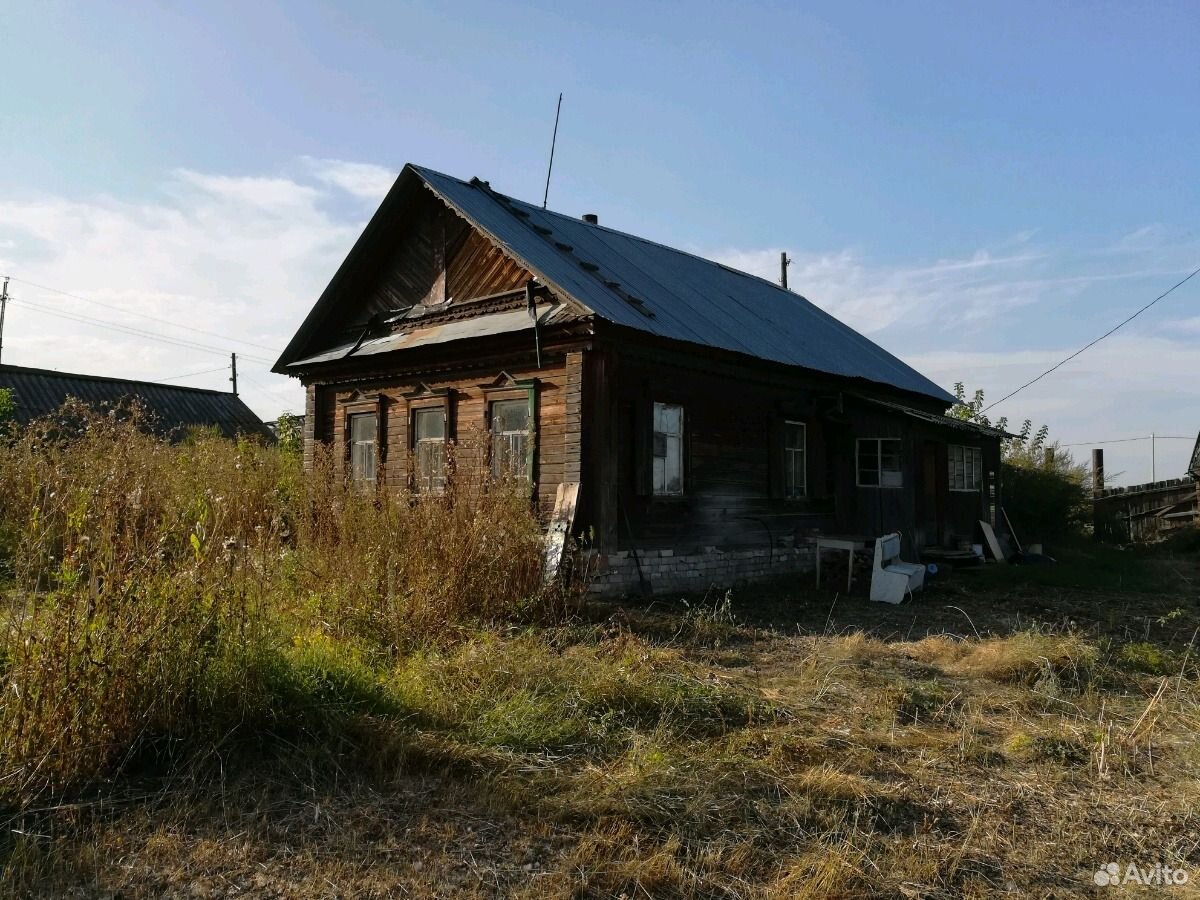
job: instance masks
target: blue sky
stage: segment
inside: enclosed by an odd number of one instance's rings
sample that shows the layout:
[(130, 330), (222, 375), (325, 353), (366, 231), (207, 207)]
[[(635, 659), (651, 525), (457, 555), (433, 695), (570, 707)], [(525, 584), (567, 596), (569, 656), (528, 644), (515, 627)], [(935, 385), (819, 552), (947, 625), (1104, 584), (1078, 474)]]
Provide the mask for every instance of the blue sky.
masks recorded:
[[(1200, 63), (1200, 14), (1194, 4), (852, 4), (380, 4), (173, 3), (7, 3), (0, 88), (0, 270), (16, 276), (5, 343), (5, 361), (151, 378), (175, 377), (218, 367), (221, 357), (50, 316), (36, 306), (101, 318), (263, 357), (286, 341), (403, 162), (411, 160), (530, 199), (540, 198), (556, 93), (566, 94), (550, 205), (566, 212), (596, 211), (609, 224), (774, 277), (780, 248), (793, 254), (792, 286), (948, 386), (960, 378), (998, 398), (1112, 325), (1200, 264)], [(1200, 421), (1200, 277), (1118, 335), (993, 412), (1044, 421), (1066, 442), (1197, 432)], [(246, 358), (242, 386), (247, 400), (265, 417), (300, 405), (300, 391)], [(1128, 483), (1149, 479), (1149, 444), (1110, 444), (1108, 468)], [(1158, 444), (1159, 477), (1181, 473), (1190, 442), (1166, 439)], [(220, 337), (175, 330), (144, 315), (190, 324)], [(220, 387), (222, 374), (206, 372), (179, 382)], [(107, 305), (103, 308), (28, 285), (49, 285)]]

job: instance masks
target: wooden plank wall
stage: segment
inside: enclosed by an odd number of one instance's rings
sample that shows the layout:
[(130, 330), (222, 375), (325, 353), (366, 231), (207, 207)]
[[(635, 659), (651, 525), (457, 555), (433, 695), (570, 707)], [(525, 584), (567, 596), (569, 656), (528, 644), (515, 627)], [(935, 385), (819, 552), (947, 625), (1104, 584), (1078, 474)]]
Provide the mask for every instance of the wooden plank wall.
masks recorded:
[[(786, 418), (812, 423), (816, 397), (810, 392), (750, 386), (688, 368), (676, 368), (644, 359), (621, 357), (616, 383), (618, 511), (608, 530), (616, 529), (618, 548), (673, 548), (683, 552), (708, 547), (766, 546), (793, 542), (796, 532), (831, 527), (834, 504), (827, 477), (826, 448), (822, 432), (810, 424), (808, 442), (810, 496), (802, 501), (771, 498), (771, 463), (773, 423)], [(647, 464), (639, 450), (638, 416), (649, 417), (652, 402), (682, 403), (685, 417), (685, 496), (679, 499), (652, 497), (644, 479), (640, 487), (636, 469)]]
[[(824, 388), (739, 381), (693, 369), (622, 357), (615, 382), (617, 512), (588, 509), (589, 518), (601, 523), (601, 534), (616, 532), (616, 540), (600, 544), (601, 548), (673, 548), (680, 552), (715, 546), (728, 548), (787, 544), (814, 531), (868, 535), (901, 531), (909, 554), (924, 545), (976, 538), (979, 520), (988, 518), (987, 482), (978, 492), (952, 492), (948, 488), (947, 446), (952, 443), (982, 447), (985, 471), (999, 472), (999, 443), (873, 407), (837, 407), (836, 396)], [(637, 471), (646, 465), (637, 418), (647, 417), (653, 401), (683, 404), (685, 412), (685, 495), (681, 498), (654, 497)], [(899, 488), (858, 487), (856, 467), (856, 438), (899, 438), (902, 443), (903, 486)], [(781, 474), (771, 457), (781, 452), (780, 425), (787, 419), (806, 424), (808, 496), (802, 500), (786, 500), (775, 483)], [(936, 449), (933, 464), (924, 472), (922, 453), (927, 442)], [(596, 490), (602, 508), (606, 487), (584, 485)], [(602, 452), (602, 441), (595, 441), (594, 453)]]
[[(453, 378), (409, 376), (403, 379), (382, 378), (349, 385), (333, 385), (313, 395), (322, 406), (316, 421), (329, 421), (328, 437), (334, 448), (346, 448), (346, 407), (360, 396), (380, 396), (385, 420), (381, 453), (385, 483), (389, 488), (404, 489), (410, 484), (410, 401), (406, 396), (424, 385), (435, 390), (452, 389), (452, 400), (449, 405), (450, 433), (456, 444), (455, 461), (460, 475), (477, 477), (487, 474), (488, 400), (482, 385), (491, 385), (501, 374), (500, 368)], [(552, 510), (558, 485), (565, 480), (580, 480), (582, 352), (575, 351), (545, 361), (543, 368), (512, 368), (505, 370), (514, 380), (537, 379), (536, 440), (533, 472), (539, 511), (547, 517)], [(334, 453), (344, 466), (345, 453)], [(312, 458), (306, 444), (306, 458)]]
[(332, 346), (349, 331), (360, 328), (375, 314), (382, 315), (417, 304), (439, 304), (448, 300), (459, 302), (523, 287), (532, 276), (430, 193), (417, 209), (388, 254), (377, 262), (379, 272), (373, 286), (363, 293), (361, 299), (328, 326), (329, 338), (324, 342)]

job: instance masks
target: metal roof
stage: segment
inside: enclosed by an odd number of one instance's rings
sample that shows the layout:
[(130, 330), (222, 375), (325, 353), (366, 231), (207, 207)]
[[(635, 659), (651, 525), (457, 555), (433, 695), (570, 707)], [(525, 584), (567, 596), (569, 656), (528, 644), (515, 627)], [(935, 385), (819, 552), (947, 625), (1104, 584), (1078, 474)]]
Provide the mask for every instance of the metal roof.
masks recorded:
[(176, 434), (191, 427), (217, 427), (226, 438), (248, 433), (270, 436), (270, 432), (259, 418), (233, 393), (155, 383), (0, 364), (0, 388), (10, 389), (14, 395), (16, 420), (21, 424), (53, 413), (71, 396), (92, 406), (113, 405), (128, 399), (137, 399), (155, 419), (161, 432)]
[(532, 205), (495, 192), (483, 181), (466, 182), (425, 168), (408, 165), (404, 172), (413, 172), (444, 201), (550, 287), (564, 293), (602, 319), (647, 333), (849, 378), (858, 378), (931, 397), (948, 404), (955, 398), (914, 369), (801, 296), (763, 279), (661, 244)]
[(1017, 436), (998, 428), (947, 415), (941, 415), (873, 397), (854, 395), (859, 400), (900, 413), (905, 416), (952, 429), (1000, 439), (1013, 438)]
[[(390, 334), (344, 344), (294, 362), (291, 366), (305, 366), (318, 363), (365, 356), (463, 339), (529, 330), (534, 330), (534, 320), (525, 306), (518, 309), (498, 312), (421, 327), (420, 319), (414, 320), (411, 326)], [(537, 321), (540, 326), (552, 324), (565, 305), (552, 302), (548, 307), (539, 308)]]

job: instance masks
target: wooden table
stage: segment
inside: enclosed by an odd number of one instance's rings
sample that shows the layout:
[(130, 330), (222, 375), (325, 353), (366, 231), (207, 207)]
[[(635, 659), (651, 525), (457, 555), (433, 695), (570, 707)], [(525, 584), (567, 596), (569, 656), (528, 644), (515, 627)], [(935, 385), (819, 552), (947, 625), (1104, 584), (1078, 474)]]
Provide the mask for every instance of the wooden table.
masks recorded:
[(816, 552), (816, 585), (819, 589), (821, 576), (821, 554), (823, 549), (846, 550), (849, 555), (848, 566), (847, 593), (852, 587), (854, 557), (854, 551), (867, 550), (868, 540), (860, 537), (827, 535), (814, 537)]

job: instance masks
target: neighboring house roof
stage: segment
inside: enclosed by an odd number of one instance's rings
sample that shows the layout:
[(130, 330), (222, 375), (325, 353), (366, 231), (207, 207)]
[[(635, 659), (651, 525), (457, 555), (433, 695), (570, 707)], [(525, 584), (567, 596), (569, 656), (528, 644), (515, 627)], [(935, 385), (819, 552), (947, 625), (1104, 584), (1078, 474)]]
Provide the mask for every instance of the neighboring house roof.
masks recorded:
[(1194, 447), (1188, 471), (1188, 473), (1200, 481), (1200, 434), (1198, 434), (1196, 443)]
[(0, 364), (0, 388), (10, 389), (14, 395), (16, 419), (21, 425), (54, 412), (71, 396), (93, 406), (111, 405), (130, 399), (137, 399), (154, 418), (160, 432), (174, 432), (194, 427), (217, 427), (226, 438), (242, 434), (255, 434), (269, 436), (270, 432), (258, 417), (235, 394), (204, 389)]
[(333, 305), (342, 301), (336, 290), (361, 249), (376, 242), (371, 232), (386, 227), (385, 218), (403, 213), (400, 199), (417, 179), (545, 285), (601, 319), (642, 332), (844, 377), (862, 379), (933, 398), (948, 405), (955, 400), (950, 394), (884, 349), (802, 297), (771, 282), (697, 256), (499, 194), (477, 179), (467, 182), (412, 164), (406, 166), (358, 244), (276, 365), (280, 372), (311, 352), (308, 343), (317, 326)]

